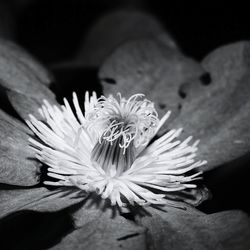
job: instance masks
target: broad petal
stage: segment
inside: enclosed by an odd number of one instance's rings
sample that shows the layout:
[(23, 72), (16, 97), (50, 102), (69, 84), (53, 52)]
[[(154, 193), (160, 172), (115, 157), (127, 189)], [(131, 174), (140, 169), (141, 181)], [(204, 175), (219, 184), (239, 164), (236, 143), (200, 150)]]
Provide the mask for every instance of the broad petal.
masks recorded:
[(232, 249), (246, 250), (250, 248), (250, 222), (249, 217), (240, 211), (227, 211), (209, 215), (203, 214), (191, 207), (186, 211), (174, 208), (166, 208), (166, 211), (162, 211), (151, 208), (149, 210), (152, 216), (146, 216), (137, 220), (141, 225), (147, 228), (148, 249), (155, 249), (159, 250), (164, 249), (183, 250), (192, 249), (196, 250), (215, 249), (225, 250)]
[(39, 112), (39, 110), (44, 103), (43, 101), (45, 100), (49, 100), (50, 104), (52, 104), (56, 105), (57, 103), (54, 101), (51, 102), (51, 99), (46, 96), (43, 97), (38, 94), (36, 97), (32, 96), (28, 96), (22, 93), (17, 92), (12, 90), (6, 92), (8, 98), (16, 112), (24, 119), (29, 119), (29, 115), (31, 114), (40, 119), (43, 120), (43, 118)]
[[(141, 93), (145, 94), (147, 98), (155, 102), (156, 108), (161, 116), (171, 109), (174, 114), (178, 113), (179, 105), (182, 99), (178, 93), (180, 85), (186, 82), (189, 82), (198, 79), (204, 72), (200, 65), (193, 60), (184, 56), (178, 50), (171, 48), (162, 40), (155, 38), (141, 38), (125, 43), (117, 48), (104, 62), (99, 72), (99, 78), (103, 86), (104, 94), (115, 94), (119, 92), (126, 97), (136, 93)], [(172, 118), (175, 116), (173, 113)]]
[(240, 42), (219, 48), (207, 56), (203, 61), (202, 65), (207, 72), (207, 76), (203, 80), (203, 82), (194, 82), (183, 87), (186, 97), (182, 105), (181, 113), (171, 126), (174, 127), (183, 127), (185, 131), (184, 136), (192, 135), (201, 140), (198, 152), (199, 157), (208, 161), (208, 165), (204, 166), (203, 170), (209, 170), (242, 156), (250, 151), (250, 132), (249, 128), (250, 114), (250, 73), (249, 64), (250, 42)]
[(177, 47), (173, 39), (168, 33), (163, 33), (164, 29), (160, 23), (152, 16), (143, 12), (135, 10), (119, 10), (107, 14), (103, 16), (93, 25), (88, 33), (85, 38), (83, 42), (82, 48), (78, 52), (75, 61), (84, 66), (88, 66), (96, 67), (100, 66), (104, 59), (118, 46), (126, 41), (144, 37), (158, 37), (163, 40), (164, 40), (167, 45), (172, 48), (176, 48)]
[(39, 182), (40, 170), (41, 165), (35, 158), (33, 151), (29, 148), (29, 144), (28, 139), (30, 135), (27, 127), (23, 124), (17, 120), (11, 117), (1, 110), (0, 111), (0, 183), (12, 184), (13, 185), (29, 186), (37, 184)]
[[(29, 93), (33, 93), (32, 89), (35, 85), (33, 84), (41, 83), (48, 86), (53, 82), (53, 76), (37, 61), (28, 53), (23, 49), (14, 43), (8, 40), (0, 39), (0, 47), (1, 63), (0, 72), (4, 72), (4, 67), (9, 74), (4, 75), (4, 79), (9, 79), (9, 85), (18, 90), (26, 92), (27, 91), (32, 91)], [(13, 73), (17, 74), (16, 78), (20, 77), (23, 80), (19, 82), (15, 82), (13, 78), (10, 78), (15, 75)], [(25, 72), (25, 70), (30, 70), (31, 75), (22, 75), (22, 68)], [(25, 80), (30, 80), (32, 86), (27, 86), (25, 83)], [(4, 65), (3, 66), (4, 62), (9, 62), (9, 65)], [(13, 68), (11, 73), (11, 66), (16, 66)]]
[[(55, 97), (53, 93), (48, 89), (48, 85), (52, 82), (52, 78), (48, 72), (26, 52), (13, 43), (9, 41), (1, 39), (0, 42), (0, 85), (3, 89), (7, 91), (7, 94), (11, 103), (14, 107), (19, 113), (22, 118), (27, 119), (27, 106), (30, 113), (35, 113), (38, 107), (36, 106), (41, 106), (43, 99), (46, 99), (53, 104), (56, 104)], [(39, 105), (34, 105), (33, 106), (34, 102), (29, 100), (34, 98)], [(26, 99), (20, 102), (20, 98)], [(23, 103), (29, 103), (29, 105), (23, 105)], [(17, 99), (12, 96), (18, 96)]]
[(65, 188), (53, 190), (49, 190), (43, 186), (39, 188), (19, 189), (15, 189), (1, 188), (0, 193), (0, 219), (15, 212), (23, 210), (27, 210), (43, 212), (51, 212), (60, 210), (68, 207), (72, 205), (81, 202), (85, 198), (85, 194), (77, 189), (69, 189)]
[(145, 229), (126, 219), (118, 215), (112, 217), (111, 211), (107, 210), (103, 211), (99, 208), (87, 207), (83, 206), (78, 213), (78, 219), (82, 225), (68, 235), (57, 245), (50, 249), (57, 250), (72, 250), (85, 249), (94, 250), (98, 249), (103, 250), (110, 249), (108, 250), (125, 249), (133, 250), (142, 249), (146, 249)]

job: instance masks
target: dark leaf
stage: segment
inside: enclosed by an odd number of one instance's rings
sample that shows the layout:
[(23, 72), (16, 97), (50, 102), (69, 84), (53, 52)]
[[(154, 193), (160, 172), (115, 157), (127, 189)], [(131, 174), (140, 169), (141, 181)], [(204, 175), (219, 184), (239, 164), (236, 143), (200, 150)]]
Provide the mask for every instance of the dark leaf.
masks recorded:
[(28, 139), (30, 135), (28, 129), (25, 125), (11, 117), (2, 111), (0, 109), (0, 182), (8, 184), (26, 186), (36, 185), (39, 181), (39, 177), (41, 164), (34, 158), (34, 152), (29, 148), (29, 144)]

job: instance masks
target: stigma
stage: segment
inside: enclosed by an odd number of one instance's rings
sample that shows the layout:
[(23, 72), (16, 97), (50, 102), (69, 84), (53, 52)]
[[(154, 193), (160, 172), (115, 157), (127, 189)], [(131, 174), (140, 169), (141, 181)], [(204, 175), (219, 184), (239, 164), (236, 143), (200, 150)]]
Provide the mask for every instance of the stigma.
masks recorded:
[(166, 199), (168, 193), (196, 188), (195, 181), (201, 178), (201, 166), (206, 165), (206, 160), (195, 160), (199, 141), (192, 142), (192, 135), (182, 142), (176, 138), (181, 134), (182, 129), (172, 129), (157, 139), (153, 140), (160, 129), (170, 115), (170, 110), (160, 120), (153, 103), (142, 94), (136, 94), (127, 99), (123, 97), (118, 93), (116, 97), (111, 95), (107, 97), (102, 96), (98, 99), (95, 91), (91, 96), (85, 92), (84, 113), (80, 107), (77, 96), (73, 93), (74, 110), (64, 98), (64, 105), (59, 106), (52, 106), (45, 100), (43, 106), (39, 109), (42, 119), (40, 120), (31, 115), (27, 123), (37, 138), (29, 138), (30, 145), (38, 160), (48, 166), (48, 176), (54, 179), (44, 181), (44, 185), (63, 186), (72, 186), (77, 187), (85, 192), (95, 192), (105, 199), (109, 199), (112, 205), (125, 206), (129, 205), (164, 204), (171, 204), (171, 201)]

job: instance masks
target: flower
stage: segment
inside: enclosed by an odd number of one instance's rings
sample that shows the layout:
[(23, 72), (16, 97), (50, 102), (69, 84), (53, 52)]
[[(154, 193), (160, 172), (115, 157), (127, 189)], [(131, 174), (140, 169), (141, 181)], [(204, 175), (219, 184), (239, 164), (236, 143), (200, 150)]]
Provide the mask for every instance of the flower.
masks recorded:
[[(140, 205), (151, 204), (172, 204), (164, 198), (166, 192), (174, 192), (197, 187), (191, 182), (200, 178), (201, 171), (190, 172), (205, 164), (206, 161), (195, 161), (198, 140), (189, 146), (192, 136), (182, 142), (176, 139), (182, 130), (171, 130), (150, 144), (152, 140), (170, 115), (169, 111), (160, 120), (152, 102), (144, 98), (144, 94), (134, 94), (129, 99), (125, 99), (118, 92), (118, 100), (111, 96), (97, 98), (96, 93), (91, 96), (86, 91), (85, 100), (85, 113), (83, 114), (80, 108), (76, 94), (73, 94), (73, 102), (77, 116), (76, 118), (66, 98), (61, 108), (51, 105), (45, 100), (40, 112), (45, 121), (39, 121), (32, 114), (27, 124), (40, 140), (30, 138), (29, 140), (36, 153), (36, 158), (48, 166), (48, 175), (58, 181), (45, 181), (44, 184), (58, 186), (75, 186), (87, 192), (95, 191), (105, 199), (109, 198), (112, 205), (126, 206), (125, 200), (131, 204), (135, 203)], [(155, 192), (148, 189), (157, 190)]]
[[(42, 105), (42, 100), (47, 98), (53, 110), (57, 103), (53, 94), (48, 87), (51, 81), (46, 70), (18, 47), (11, 43), (0, 40), (0, 66), (1, 104), (11, 104), (11, 108), (6, 105), (1, 105), (0, 116), (0, 180), (1, 184), (0, 195), (0, 229), (2, 244), (6, 243), (7, 249), (80, 249), (84, 248), (93, 249), (146, 249), (223, 249), (234, 248), (249, 249), (250, 244), (249, 239), (250, 225), (248, 216), (240, 211), (218, 211), (212, 209), (205, 213), (187, 204), (185, 199), (179, 198), (176, 202), (187, 209), (177, 209), (168, 203), (164, 206), (150, 206), (145, 209), (134, 207), (129, 214), (124, 214), (122, 209), (116, 210), (116, 216), (109, 214), (111, 208), (101, 209), (98, 205), (97, 195), (92, 199), (87, 199), (82, 190), (75, 186), (51, 187), (39, 182), (38, 171), (41, 164), (34, 156), (34, 150), (30, 150), (28, 138), (30, 135), (38, 145), (47, 146), (42, 140), (35, 138), (32, 132), (23, 121), (28, 118), (27, 114), (31, 114), (40, 120), (38, 110)], [(221, 174), (217, 176), (216, 171), (209, 173), (220, 180), (219, 187), (230, 196), (230, 203), (235, 209), (241, 206), (235, 202), (246, 189), (239, 184), (248, 182), (233, 176), (233, 182), (229, 181), (230, 185), (221, 185), (221, 178), (227, 178), (235, 159), (242, 157), (249, 151), (250, 140), (249, 125), (249, 71), (247, 56), (249, 52), (249, 43), (243, 42), (223, 47), (210, 54), (202, 65), (211, 76), (211, 84), (203, 84), (199, 81), (189, 85), (193, 71), (198, 64), (184, 58), (176, 51), (171, 52), (158, 40), (143, 39), (138, 43), (132, 43), (132, 53), (122, 46), (122, 53), (118, 53), (115, 61), (113, 55), (104, 63), (103, 78), (113, 77), (116, 83), (110, 85), (114, 93), (120, 92), (125, 96), (140, 92), (146, 93), (148, 98), (154, 100), (157, 111), (161, 102), (169, 109), (169, 104), (178, 107), (178, 114), (173, 108), (171, 117), (168, 121), (169, 129), (181, 126), (188, 132), (201, 140), (196, 158), (207, 159), (209, 164), (202, 167), (203, 172), (219, 166)], [(78, 120), (79, 135), (68, 139), (79, 145), (81, 138), (87, 131)], [(187, 188), (182, 191), (188, 200), (193, 193), (196, 199), (199, 188)], [(181, 99), (178, 94), (179, 86), (184, 83), (189, 86), (186, 97)], [(177, 198), (175, 192), (161, 192), (155, 189), (154, 194), (163, 194)], [(236, 165), (232, 173), (246, 172)], [(67, 218), (72, 216), (75, 220), (75, 229)], [(158, 140), (154, 138), (146, 146), (145, 150)], [(131, 141), (126, 148), (125, 155), (132, 145)], [(148, 211), (142, 217), (137, 211)], [(47, 121), (43, 119), (44, 128), (48, 129)], [(45, 109), (41, 114), (49, 112), (45, 102)], [(149, 192), (154, 189), (142, 186)], [(162, 121), (154, 120), (156, 126)], [(124, 147), (118, 151), (123, 155)], [(88, 120), (96, 125), (90, 116)], [(67, 173), (58, 175), (68, 177)], [(87, 201), (94, 203), (89, 207)], [(108, 93), (106, 86), (103, 93)], [(226, 204), (226, 208), (233, 207)], [(186, 87), (180, 90), (187, 91)], [(234, 188), (226, 190), (229, 186)], [(86, 113), (83, 118), (87, 119)], [(74, 119), (79, 119), (73, 115)]]

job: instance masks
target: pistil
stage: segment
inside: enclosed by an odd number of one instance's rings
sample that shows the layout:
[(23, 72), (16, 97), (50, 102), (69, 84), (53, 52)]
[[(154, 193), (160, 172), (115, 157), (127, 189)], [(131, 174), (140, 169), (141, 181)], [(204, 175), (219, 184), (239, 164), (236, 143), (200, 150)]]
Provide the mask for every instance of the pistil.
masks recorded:
[(102, 168), (105, 172), (110, 174), (115, 172), (117, 177), (118, 176), (119, 176), (124, 172), (131, 166), (135, 159), (135, 148), (133, 142), (130, 142), (130, 145), (125, 148), (121, 147), (124, 143), (123, 139), (124, 140), (123, 136), (119, 136), (118, 138), (112, 141), (108, 141), (102, 137), (96, 144), (93, 149), (91, 155), (91, 160), (101, 166)]

